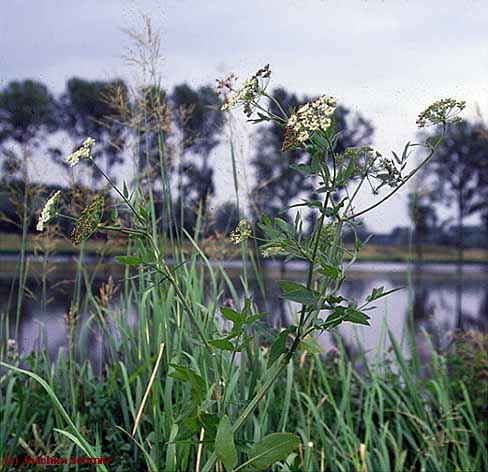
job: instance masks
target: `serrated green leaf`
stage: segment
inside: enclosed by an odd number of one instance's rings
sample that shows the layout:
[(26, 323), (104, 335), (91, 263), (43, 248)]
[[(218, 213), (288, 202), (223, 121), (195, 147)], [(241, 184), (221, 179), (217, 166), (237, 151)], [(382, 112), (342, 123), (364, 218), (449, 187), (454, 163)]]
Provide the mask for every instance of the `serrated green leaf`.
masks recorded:
[(322, 263), (321, 266), (321, 273), (327, 277), (331, 278), (333, 280), (337, 280), (341, 274), (341, 272), (340, 268), (326, 263)]
[(285, 234), (290, 235), (292, 234), (292, 229), (290, 225), (284, 220), (280, 218), (275, 218), (275, 223)]
[(264, 313), (258, 313), (255, 315), (251, 316), (244, 321), (244, 324), (249, 325), (253, 323), (258, 320), (264, 316), (265, 316), (268, 314), (263, 312)]
[(311, 168), (311, 170), (313, 174), (317, 174), (319, 172), (320, 168), (320, 158), (319, 156), (314, 154), (312, 157)]
[(302, 163), (297, 165), (294, 164), (289, 167), (305, 175), (310, 175), (312, 172), (312, 170), (310, 166)]
[(350, 159), (348, 166), (345, 171), (343, 175), (343, 179), (345, 183), (350, 177), (351, 177), (354, 172), (355, 168), (356, 168), (357, 156), (354, 156), (354, 157)]
[(307, 202), (306, 201), (306, 206), (312, 208), (322, 208), (322, 202), (319, 200), (312, 200)]

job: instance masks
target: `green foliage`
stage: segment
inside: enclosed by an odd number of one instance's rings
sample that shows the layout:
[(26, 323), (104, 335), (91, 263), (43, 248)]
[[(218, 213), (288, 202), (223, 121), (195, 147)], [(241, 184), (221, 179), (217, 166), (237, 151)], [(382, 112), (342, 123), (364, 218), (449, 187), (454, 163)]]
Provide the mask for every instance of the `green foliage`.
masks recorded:
[[(204, 86), (194, 89), (185, 83), (174, 88), (170, 98), (170, 102), (174, 111), (175, 120), (182, 133), (182, 151), (188, 160), (181, 164), (177, 171), (179, 175), (179, 193), (178, 197), (181, 205), (190, 207), (195, 210), (200, 204), (203, 208), (202, 212), (205, 217), (208, 200), (215, 192), (213, 176), (213, 169), (209, 162), (210, 153), (221, 141), (220, 135), (224, 124), (224, 116), (220, 109), (222, 102), (213, 88), (209, 86)], [(192, 153), (194, 157), (190, 157)]]
[(305, 305), (313, 305), (317, 303), (318, 299), (318, 294), (309, 289), (302, 285), (292, 281), (287, 281), (283, 280), (278, 282), (283, 292), (283, 299), (289, 300)]
[[(466, 121), (453, 125), (448, 125), (445, 138), (438, 147), (436, 159), (423, 171), (423, 180), (433, 188), (429, 195), (429, 205), (440, 203), (455, 211), (457, 228), (456, 232), (457, 244), (461, 252), (465, 245), (463, 228), (465, 219), (472, 215), (482, 215), (488, 211), (487, 197), (488, 193), (488, 168), (486, 164), (488, 157), (488, 152), (483, 131), (484, 127), (480, 124)], [(434, 131), (423, 135), (426, 140), (433, 141), (438, 137), (438, 133)], [(417, 217), (428, 218), (421, 214)], [(417, 212), (422, 211), (420, 206)], [(463, 256), (460, 251), (459, 257)]]
[[(338, 337), (337, 354), (326, 353), (325, 357), (307, 354), (300, 368), (290, 363), (287, 375), (282, 376), (270, 392), (266, 407), (256, 410), (253, 422), (248, 423), (240, 434), (235, 434), (227, 421), (202, 411), (195, 415), (195, 425), (173, 440), (176, 465), (194, 470), (199, 433), (204, 426), (202, 465), (214, 449), (218, 430), (221, 429), (223, 457), (232, 459), (234, 450), (239, 450), (244, 464), (252, 470), (282, 470), (283, 466), (270, 464), (285, 461), (291, 467), (307, 470), (334, 469), (339, 462), (347, 470), (353, 470), (360, 461), (359, 453), (360, 443), (365, 444), (365, 459), (369, 470), (398, 470), (421, 468), (428, 470), (452, 470), (461, 463), (465, 470), (484, 470), (488, 464), (484, 403), (486, 384), (482, 380), (486, 367), (486, 352), (481, 338), (475, 341), (465, 338), (456, 343), (458, 347), (445, 357), (434, 355), (429, 376), (425, 377), (417, 367), (415, 358), (406, 358), (401, 349), (394, 349), (391, 355), (378, 353), (373, 364), (363, 351), (355, 358), (348, 358)], [(78, 399), (77, 427), (92, 445), (99, 439), (103, 457), (113, 457), (114, 461), (108, 468), (115, 471), (150, 469), (137, 445), (115, 426), (120, 425), (130, 430), (132, 424), (128, 406), (131, 398), (138, 400), (140, 385), (146, 383), (151, 368), (140, 369), (136, 356), (126, 351), (124, 363), (134, 372), (126, 393), (121, 386), (121, 370), (111, 366), (102, 377), (95, 377), (89, 368), (73, 364), (74, 371), (61, 361), (56, 375), (51, 377), (48, 359), (37, 353), (24, 360), (34, 370), (48, 379), (48, 383), (68, 413), (72, 397), (66, 379), (75, 375), (75, 394)], [(22, 437), (37, 454), (63, 455), (77, 452), (53, 428), (66, 430), (67, 424), (57, 415), (47, 391), (26, 375), (10, 371), (0, 377), (0, 453), (12, 456), (26, 454), (16, 438)], [(145, 412), (140, 435), (153, 445), (151, 455), (159, 470), (172, 470), (165, 460), (171, 428), (178, 417), (188, 412), (188, 404), (174, 401), (192, 387), (187, 380), (168, 386), (176, 396), (167, 398), (160, 388), (172, 380), (166, 377), (173, 367), (164, 367), (156, 395), (159, 402)], [(267, 355), (256, 350), (256, 367), (267, 361)], [(302, 461), (294, 452), (300, 443), (304, 453)], [(34, 422), (44, 448), (34, 435), (31, 427)], [(127, 343), (134, 343), (134, 333), (127, 333)], [(153, 455), (161, 440), (160, 457)], [(295, 431), (298, 435), (286, 433), (274, 431)], [(255, 456), (262, 462), (249, 462)], [(244, 437), (258, 439), (243, 442)], [(246, 382), (246, 392), (253, 388)], [(158, 436), (156, 425), (162, 430)]]
[[(405, 176), (406, 161), (411, 143), (407, 143), (400, 157), (387, 158), (369, 148), (341, 148), (340, 112), (333, 97), (322, 97), (297, 108), (296, 98), (280, 105), (280, 94), (268, 95), (266, 88), (271, 71), (266, 66), (224, 103), (243, 106), (248, 119), (259, 110), (257, 122), (271, 122), (273, 141), (305, 161), (292, 168), (287, 161), (280, 170), (294, 178), (288, 186), (280, 185), (278, 197), (265, 202), (270, 214), (260, 215), (259, 232), (253, 236), (265, 255), (285, 255), (285, 262), (300, 257), (308, 266), (305, 283), (288, 279), (278, 283), (295, 316), (292, 324), (274, 336), (260, 322), (263, 316), (252, 301), (247, 271), (249, 259), (259, 276), (258, 263), (248, 246), (252, 231), (248, 221), (241, 220), (233, 238), (242, 248), (244, 301), (240, 299), (224, 268), (215, 269), (197, 244), (205, 208), (197, 215), (195, 237), (184, 231), (170, 247), (157, 219), (153, 187), (129, 189), (125, 182), (121, 190), (93, 159), (85, 159), (118, 196), (117, 208), (126, 207), (126, 219), (103, 223), (104, 199), (101, 194), (76, 219), (72, 239), (78, 244), (100, 230), (130, 237), (129, 253), (117, 260), (127, 266), (121, 310), (125, 315), (133, 302), (139, 315), (132, 326), (124, 315), (109, 321), (108, 288), (95, 297), (86, 283), (87, 300), (81, 300), (81, 285), (77, 285), (77, 298), (67, 316), (71, 337), (76, 329), (76, 311), (82, 303), (92, 313), (82, 335), (89, 336), (96, 327), (109, 348), (100, 373), (118, 402), (112, 419), (120, 432), (133, 430), (133, 438), (121, 447), (133, 454), (135, 464), (142, 455), (149, 470), (187, 470), (202, 465), (201, 472), (211, 472), (219, 460), (228, 471), (246, 467), (257, 468), (316, 470), (325, 460), (332, 470), (340, 463), (344, 470), (403, 470), (405, 465), (425, 471), (486, 465), (488, 461), (482, 434), (463, 385), (461, 400), (453, 404), (441, 359), (433, 380), (425, 383), (416, 367), (402, 355), (401, 346), (390, 336), (397, 369), (380, 372), (363, 359), (366, 371), (359, 373), (341, 348), (338, 362), (329, 373), (317, 353), (316, 332), (330, 331), (345, 322), (369, 325), (368, 304), (393, 292), (376, 287), (362, 305), (340, 294), (349, 270), (363, 244), (355, 230), (357, 218), (379, 206), (404, 186), (433, 156), (441, 140), (424, 146), (428, 152), (419, 166)], [(67, 357), (60, 356), (59, 368), (64, 377), (55, 379), (47, 361), (39, 362), (43, 372), (14, 371), (30, 377), (43, 387), (54, 406), (56, 425), (51, 430), (70, 445), (92, 455), (106, 445), (98, 422), (92, 430), (80, 411), (87, 402), (82, 393), (84, 372), (77, 369), (76, 346), (72, 339)], [(177, 88), (173, 100), (179, 105), (196, 104), (195, 115), (188, 122), (187, 138), (196, 140), (185, 144), (184, 150), (202, 155), (202, 185), (185, 193), (190, 198), (194, 189), (203, 204), (211, 193), (211, 170), (207, 161), (215, 142), (204, 145), (198, 142), (199, 134), (213, 131), (224, 122), (216, 109), (220, 101), (207, 89)], [(389, 192), (372, 206), (357, 211), (355, 197), (366, 182), (375, 193), (389, 187)], [(162, 176), (170, 175), (160, 128), (156, 129)], [(353, 251), (344, 245), (344, 227), (351, 227), (356, 239)], [(166, 350), (156, 378), (152, 375), (156, 355), (164, 344)], [(304, 189), (308, 192), (301, 204), (292, 202)], [(295, 354), (301, 350), (300, 367), (295, 374)], [(232, 293), (232, 302), (221, 303), (224, 292)], [(62, 393), (69, 405), (69, 413), (59, 398)], [(261, 342), (265, 331), (271, 348)], [(172, 250), (173, 262), (166, 259), (167, 249)], [(464, 445), (446, 451), (445, 444)], [(303, 210), (309, 211), (307, 231)], [(87, 279), (81, 266), (79, 282)], [(163, 195), (171, 203), (170, 188)], [(74, 89), (87, 92), (84, 83)], [(11, 385), (8, 401), (14, 405)], [(475, 434), (467, 436), (467, 425)], [(291, 224), (290, 209), (296, 212)], [(183, 251), (185, 242), (192, 251)], [(269, 167), (258, 179), (268, 175)], [(239, 462), (246, 455), (249, 461)]]
[(289, 433), (274, 433), (265, 437), (254, 445), (249, 453), (249, 463), (253, 469), (262, 470), (266, 469), (276, 463), (287, 458), (289, 454), (299, 448), (300, 440), (297, 435)]
[(206, 383), (204, 379), (192, 369), (188, 367), (171, 363), (170, 366), (175, 370), (168, 375), (183, 382), (187, 382), (191, 385), (192, 399), (196, 406), (198, 406), (202, 403), (205, 398), (207, 390)]
[(215, 441), (215, 450), (218, 458), (225, 466), (226, 470), (230, 471), (234, 469), (238, 462), (237, 450), (235, 445), (233, 436), (234, 434), (232, 426), (228, 417), (225, 414), (220, 421), (217, 431)]
[(57, 127), (59, 123), (58, 107), (54, 98), (45, 85), (39, 82), (29, 80), (21, 81), (16, 81), (10, 82), (5, 88), (0, 91), (0, 145), (7, 139), (12, 139), (21, 144), (25, 144), (31, 141), (44, 131), (54, 131)]

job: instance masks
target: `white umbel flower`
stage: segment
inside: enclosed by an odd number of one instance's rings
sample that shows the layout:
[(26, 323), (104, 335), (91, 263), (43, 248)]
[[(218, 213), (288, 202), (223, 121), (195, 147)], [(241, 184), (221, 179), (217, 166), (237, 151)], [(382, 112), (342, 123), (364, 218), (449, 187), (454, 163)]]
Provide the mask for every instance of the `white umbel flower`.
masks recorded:
[(78, 164), (80, 160), (85, 159), (91, 159), (91, 149), (95, 143), (95, 141), (93, 138), (87, 137), (80, 148), (70, 155), (68, 157), (66, 160), (68, 164), (72, 167)]
[(41, 212), (36, 228), (39, 232), (44, 230), (44, 225), (50, 221), (54, 215), (54, 211), (57, 201), (61, 195), (61, 191), (56, 191), (46, 202)]
[(325, 131), (332, 123), (332, 119), (336, 106), (336, 99), (333, 97), (329, 97), (325, 95), (307, 103), (301, 107), (288, 119), (285, 133), (285, 137), (282, 150), (286, 151), (299, 144), (301, 144), (308, 140), (313, 133), (319, 130)]
[(457, 115), (464, 110), (466, 103), (464, 100), (456, 100), (451, 98), (447, 98), (436, 101), (420, 114), (417, 120), (417, 124), (419, 128), (440, 124), (446, 124), (450, 122), (457, 123), (461, 121), (461, 118)]

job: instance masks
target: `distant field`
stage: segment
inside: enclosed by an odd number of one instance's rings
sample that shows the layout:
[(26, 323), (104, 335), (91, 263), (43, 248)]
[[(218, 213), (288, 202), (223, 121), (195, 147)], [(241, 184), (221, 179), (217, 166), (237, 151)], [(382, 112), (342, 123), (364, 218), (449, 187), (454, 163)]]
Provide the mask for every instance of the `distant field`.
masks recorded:
[[(381, 246), (368, 244), (362, 248), (360, 260), (367, 261), (393, 261), (404, 262), (415, 258), (415, 252), (407, 246)], [(457, 254), (456, 248), (436, 246), (424, 246), (424, 262), (456, 262)], [(126, 248), (125, 244), (114, 241), (107, 242), (99, 240), (91, 240), (86, 243), (86, 249), (88, 253), (97, 254), (114, 255), (123, 254)], [(13, 234), (0, 234), (0, 254), (14, 254), (18, 252), (20, 244), (20, 236)], [(56, 239), (50, 243), (50, 252), (58, 254), (74, 254), (79, 250), (67, 239)], [(474, 263), (488, 263), (488, 250), (482, 249), (465, 249), (465, 262)], [(40, 249), (39, 239), (34, 236), (29, 236), (27, 243), (27, 251), (32, 254)], [(229, 243), (226, 253), (238, 255), (239, 253), (233, 245)], [(209, 249), (208, 253), (212, 255), (215, 244), (210, 243), (202, 245)], [(217, 243), (220, 248), (221, 243)]]

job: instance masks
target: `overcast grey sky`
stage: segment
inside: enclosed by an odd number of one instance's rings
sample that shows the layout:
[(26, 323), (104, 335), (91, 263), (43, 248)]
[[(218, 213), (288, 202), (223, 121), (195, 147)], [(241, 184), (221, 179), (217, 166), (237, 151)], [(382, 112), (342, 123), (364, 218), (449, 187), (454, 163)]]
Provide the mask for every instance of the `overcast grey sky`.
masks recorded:
[[(123, 28), (141, 28), (140, 12), (150, 15), (155, 26), (161, 28), (163, 61), (161, 71), (165, 87), (186, 81), (194, 85), (209, 83), (233, 71), (243, 79), (265, 63), (271, 63), (274, 83), (296, 92), (312, 95), (324, 93), (336, 96), (340, 102), (370, 119), (376, 127), (374, 146), (387, 153), (415, 137), (415, 122), (417, 114), (435, 99), (451, 96), (468, 101), (466, 116), (474, 116), (477, 105), (488, 115), (488, 0), (369, 1), (365, 0), (248, 0), (244, 1), (150, 0), (2, 0), (0, 15), (0, 87), (14, 79), (32, 78), (45, 82), (56, 93), (61, 92), (67, 79), (76, 76), (92, 79), (129, 78), (131, 73), (122, 56), (130, 44)], [(367, 221), (374, 230), (388, 230), (395, 225), (406, 223), (405, 192), (373, 215)], [(223, 199), (232, 180), (227, 151), (221, 149), (217, 157), (219, 200)], [(363, 196), (363, 204), (370, 201), (370, 196)]]

